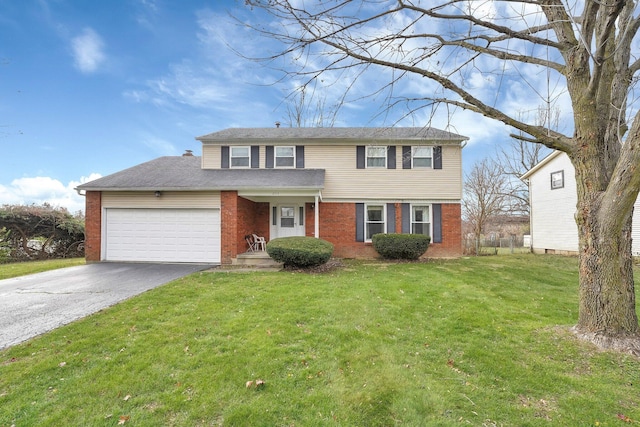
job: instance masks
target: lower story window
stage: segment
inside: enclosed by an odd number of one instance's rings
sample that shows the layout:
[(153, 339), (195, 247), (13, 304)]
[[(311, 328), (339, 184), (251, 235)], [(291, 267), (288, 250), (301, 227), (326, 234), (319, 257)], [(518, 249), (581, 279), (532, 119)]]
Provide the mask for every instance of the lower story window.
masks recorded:
[(412, 206), (412, 211), (411, 215), (412, 219), (411, 228), (411, 234), (420, 234), (424, 235), (429, 236), (431, 235), (430, 230), (431, 223), (430, 222), (430, 211), (429, 206)]
[(384, 205), (367, 205), (365, 215), (365, 241), (371, 241), (371, 239), (374, 234), (383, 233), (385, 232), (385, 220)]

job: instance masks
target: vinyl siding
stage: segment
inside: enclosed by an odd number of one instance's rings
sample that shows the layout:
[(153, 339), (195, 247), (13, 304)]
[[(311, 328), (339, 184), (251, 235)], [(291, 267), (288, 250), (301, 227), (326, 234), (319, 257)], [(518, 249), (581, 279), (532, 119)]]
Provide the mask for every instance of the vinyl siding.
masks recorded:
[[(566, 155), (559, 155), (530, 177), (531, 225), (532, 244), (535, 251), (540, 252), (547, 250), (578, 252), (578, 232), (574, 217), (577, 201), (576, 186), (574, 169)], [(564, 187), (552, 190), (550, 181), (551, 173), (564, 170)]]
[[(460, 200), (462, 191), (461, 146), (443, 146), (443, 166), (442, 170), (428, 169), (402, 169), (402, 155), (396, 155), (396, 169), (376, 168), (356, 169), (356, 146), (328, 146), (308, 145), (305, 148), (305, 167), (312, 169), (318, 168), (325, 169), (325, 187), (323, 191), (323, 200), (366, 199), (390, 199), (394, 200), (417, 199)], [(397, 146), (397, 153), (401, 152), (401, 147)]]
[(634, 210), (632, 222), (633, 222), (632, 231), (632, 252), (634, 256), (640, 256), (640, 199), (637, 199), (634, 205)]
[[(442, 146), (442, 169), (421, 168), (403, 169), (402, 160), (402, 145), (396, 146), (396, 169), (382, 168), (356, 169), (356, 145), (306, 145), (304, 155), (305, 169), (322, 169), (326, 170), (323, 199), (327, 201), (376, 199), (395, 200), (426, 200), (459, 201), (462, 196), (462, 162), (461, 158), (462, 148), (458, 146)], [(221, 164), (221, 151), (219, 145), (203, 145), (203, 168), (219, 169)], [(260, 168), (265, 168), (265, 145), (260, 147)]]
[(161, 197), (155, 197), (154, 192), (103, 192), (102, 197), (102, 208), (199, 208), (203, 209), (220, 208), (221, 205), (219, 192), (162, 192)]

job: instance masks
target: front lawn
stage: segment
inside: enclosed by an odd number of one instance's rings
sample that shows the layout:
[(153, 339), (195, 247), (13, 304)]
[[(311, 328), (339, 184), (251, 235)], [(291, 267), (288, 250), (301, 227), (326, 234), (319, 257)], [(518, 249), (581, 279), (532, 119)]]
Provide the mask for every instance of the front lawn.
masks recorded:
[(347, 261), (342, 269), (322, 274), (295, 272), (255, 273), (203, 272), (183, 278), (21, 345), (0, 352), (0, 426), (116, 426), (326, 426), (460, 425), (491, 426), (614, 426), (640, 422), (640, 360), (629, 355), (600, 352), (576, 339), (567, 331), (577, 320), (577, 259), (529, 254), (404, 264), (373, 261)]
[(0, 280), (30, 274), (67, 267), (85, 264), (85, 258), (68, 258), (66, 259), (59, 259), (40, 261), (34, 261), (14, 263), (0, 264)]

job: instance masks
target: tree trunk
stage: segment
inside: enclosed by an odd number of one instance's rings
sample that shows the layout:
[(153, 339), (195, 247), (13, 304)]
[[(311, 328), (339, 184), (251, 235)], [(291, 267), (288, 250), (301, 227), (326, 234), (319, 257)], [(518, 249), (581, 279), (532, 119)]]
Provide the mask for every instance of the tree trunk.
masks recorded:
[(609, 219), (621, 214), (614, 208), (606, 209), (602, 206), (615, 206), (615, 204), (602, 203), (602, 193), (581, 194), (579, 189), (578, 210), (576, 214), (579, 236), (579, 298), (579, 318), (574, 330), (579, 337), (592, 342), (601, 348), (629, 352), (640, 356), (640, 334), (636, 312), (631, 243), (632, 211), (624, 218), (621, 229), (614, 227)]

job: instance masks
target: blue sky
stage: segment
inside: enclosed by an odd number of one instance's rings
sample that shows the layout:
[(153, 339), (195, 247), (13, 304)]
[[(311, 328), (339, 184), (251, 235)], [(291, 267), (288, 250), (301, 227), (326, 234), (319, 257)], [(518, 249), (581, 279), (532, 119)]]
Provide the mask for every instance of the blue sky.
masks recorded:
[[(286, 95), (297, 82), (286, 81), (273, 85), (282, 76), (261, 64), (242, 59), (228, 45), (241, 47), (251, 54), (260, 55), (270, 52), (269, 42), (233, 22), (228, 12), (242, 19), (261, 19), (244, 5), (244, 1), (144, 0), (85, 1), (79, 0), (0, 0), (0, 108), (0, 145), (3, 153), (0, 171), (0, 204), (39, 204), (45, 202), (74, 211), (84, 210), (84, 199), (72, 189), (79, 184), (161, 156), (180, 155), (188, 149), (199, 155), (202, 149), (194, 137), (230, 127), (270, 127), (277, 121), (286, 122), (287, 112)], [(433, 127), (450, 130), (471, 137), (463, 153), (465, 169), (478, 158), (495, 153), (494, 143), (508, 138), (509, 128), (469, 113), (459, 113), (449, 123), (433, 121)], [(348, 104), (338, 116), (335, 126), (385, 126), (395, 123), (403, 113), (395, 110), (380, 116), (380, 100), (369, 98)], [(410, 123), (405, 121), (399, 124), (421, 126), (425, 123), (414, 117)]]

